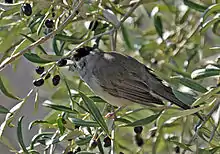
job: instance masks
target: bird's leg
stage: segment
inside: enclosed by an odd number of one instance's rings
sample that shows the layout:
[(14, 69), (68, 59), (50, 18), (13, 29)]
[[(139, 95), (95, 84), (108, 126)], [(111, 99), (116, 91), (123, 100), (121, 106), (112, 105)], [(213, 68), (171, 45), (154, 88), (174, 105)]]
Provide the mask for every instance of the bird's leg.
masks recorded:
[(116, 113), (122, 109), (124, 108), (122, 107), (118, 107), (115, 111), (108, 113), (105, 115), (105, 118), (116, 119)]

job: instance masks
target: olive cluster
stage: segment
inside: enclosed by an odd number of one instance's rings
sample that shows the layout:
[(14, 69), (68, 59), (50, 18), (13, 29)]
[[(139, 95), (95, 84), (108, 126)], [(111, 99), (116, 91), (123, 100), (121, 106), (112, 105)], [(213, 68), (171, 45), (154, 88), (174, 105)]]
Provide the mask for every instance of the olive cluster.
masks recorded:
[[(29, 16), (33, 15), (32, 14), (32, 8), (31, 4), (27, 3), (23, 3), (21, 6), (21, 11), (24, 15)], [(53, 20), (48, 18), (48, 19), (45, 20), (45, 25), (48, 29), (52, 29), (54, 26), (54, 22)], [(5, 3), (12, 4), (13, 4), (13, 0), (5, 0)], [(52, 18), (56, 17), (55, 16), (55, 12), (53, 11), (56, 11), (52, 8), (51, 10), (52, 14)]]
[[(42, 66), (38, 66), (38, 68), (37, 66), (35, 70), (36, 72), (36, 73), (40, 75), (40, 78), (33, 81), (34, 86), (38, 87), (43, 85), (45, 80), (49, 79), (51, 76), (50, 72), (44, 70), (46, 69)], [(57, 74), (53, 76), (52, 81), (53, 85), (56, 86), (60, 83), (60, 75)], [(58, 61), (57, 62), (57, 66), (61, 67), (66, 65), (67, 64), (67, 60), (66, 59), (62, 59)]]

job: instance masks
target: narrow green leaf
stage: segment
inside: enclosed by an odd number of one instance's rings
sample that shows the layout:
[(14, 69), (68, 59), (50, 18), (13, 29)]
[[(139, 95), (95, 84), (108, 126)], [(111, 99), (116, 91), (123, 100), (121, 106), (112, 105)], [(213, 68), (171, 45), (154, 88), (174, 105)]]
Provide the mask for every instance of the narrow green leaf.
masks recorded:
[(43, 64), (52, 62), (53, 61), (49, 61), (41, 58), (36, 54), (29, 52), (22, 55), (24, 56), (24, 57), (30, 61), (34, 63), (36, 63)]
[(24, 117), (23, 115), (21, 118), (20, 116), (18, 123), (17, 132), (18, 142), (20, 146), (25, 154), (28, 154), (28, 150), (27, 150), (23, 140), (22, 125), (22, 121)]
[(115, 121), (125, 123), (127, 124), (132, 122), (131, 121), (123, 118), (116, 118)]
[(10, 92), (9, 92), (7, 88), (5, 87), (4, 82), (0, 76), (0, 89), (2, 93), (8, 97), (12, 98), (13, 99), (20, 100), (22, 99), (14, 95)]
[(35, 33), (36, 31), (35, 26), (40, 23), (43, 19), (45, 15), (40, 14), (36, 14), (36, 15), (32, 17), (30, 23), (29, 22), (28, 26), (31, 30), (32, 33)]
[(181, 111), (174, 112), (169, 116), (176, 117), (184, 117), (190, 115), (191, 115), (200, 111), (207, 108), (209, 106), (201, 106), (203, 107), (192, 108), (194, 109), (189, 109)]
[(196, 3), (189, 0), (184, 0), (184, 2), (183, 0), (184, 4), (193, 9), (200, 12), (203, 12), (209, 7), (201, 5)]
[(208, 77), (220, 75), (220, 69), (207, 68), (205, 69), (199, 69), (192, 72), (191, 77), (193, 79), (203, 79)]
[(59, 116), (57, 119), (57, 125), (59, 129), (61, 135), (63, 135), (65, 131), (64, 122), (63, 123), (64, 118), (63, 120), (62, 116)]
[(38, 27), (37, 32), (38, 37), (39, 36), (45, 21), (50, 14), (49, 10), (45, 15)]
[(192, 106), (196, 106), (201, 104), (201, 103), (205, 101), (220, 91), (220, 87), (216, 87), (218, 88), (213, 88), (208, 91), (201, 96), (196, 100), (193, 102)]
[(212, 25), (219, 22), (220, 20), (220, 15), (218, 14), (213, 18), (211, 19), (206, 22), (201, 24), (200, 32), (203, 33), (209, 29), (207, 28), (211, 28)]
[(163, 27), (161, 17), (157, 14), (155, 14), (154, 17), (154, 25), (157, 32), (160, 37), (163, 38)]
[(30, 147), (31, 150), (34, 149), (34, 144), (37, 143), (38, 140), (43, 136), (47, 136), (52, 137), (50, 136), (54, 135), (54, 132), (45, 132), (38, 134), (33, 137), (31, 142)]
[(178, 99), (184, 103), (189, 105), (190, 107), (195, 100), (196, 100), (192, 95), (178, 91), (174, 89), (172, 89), (172, 90), (174, 94)]
[(80, 146), (83, 145), (87, 144), (88, 143), (89, 143), (92, 138), (92, 136), (87, 136), (85, 137), (80, 137), (75, 140), (75, 143)]
[(49, 61), (56, 61), (61, 59), (63, 57), (61, 56), (53, 55), (39, 54), (38, 56), (43, 59)]
[(54, 38), (54, 39), (59, 40), (61, 40), (65, 42), (69, 42), (73, 44), (78, 44), (83, 42), (85, 40), (71, 36), (69, 36), (61, 34), (56, 34)]
[(59, 50), (60, 55), (63, 55), (64, 53), (64, 49), (66, 42), (63, 41), (61, 44), (60, 51)]
[(215, 12), (219, 12), (220, 8), (220, 4), (218, 3), (219, 4), (215, 4), (208, 7), (203, 14), (201, 19), (200, 20), (202, 24), (208, 17), (210, 15)]
[(177, 76), (173, 77), (170, 79), (177, 83), (179, 83), (185, 86), (197, 91), (202, 93), (207, 92), (207, 89), (201, 85), (194, 81), (187, 78), (184, 78), (180, 76)]
[[(32, 38), (24, 34), (20, 34), (23, 36), (27, 39), (33, 43), (37, 41)], [(47, 53), (41, 45), (36, 46), (45, 54), (47, 54)]]
[(69, 113), (76, 114), (78, 113), (78, 111), (70, 108), (71, 107), (67, 107), (62, 105), (58, 105), (50, 103), (43, 103), (43, 106), (51, 108), (58, 111), (61, 111)]
[(130, 127), (141, 126), (146, 125), (154, 121), (161, 115), (162, 111), (157, 114), (152, 115), (146, 118), (135, 121), (131, 123), (125, 124), (127, 125), (121, 125), (124, 127)]
[(122, 24), (121, 28), (122, 32), (122, 35), (126, 45), (129, 49), (133, 49), (132, 42), (131, 40), (132, 36), (130, 35), (128, 30), (127, 27)]
[(59, 49), (58, 48), (57, 41), (54, 37), (52, 44), (53, 50), (56, 55), (61, 56), (62, 56), (60, 53)]
[(69, 118), (69, 120), (73, 123), (78, 126), (93, 127), (98, 127), (99, 125), (97, 122), (93, 121), (86, 121), (81, 119), (75, 118)]
[(32, 121), (29, 125), (29, 130), (33, 128), (32, 127), (38, 124), (51, 124), (47, 121), (43, 120), (34, 120), (36, 121)]
[(5, 114), (9, 113), (9, 110), (3, 106), (1, 104), (0, 107), (0, 114)]
[(101, 114), (99, 110), (95, 104), (92, 100), (82, 93), (80, 91), (80, 94), (85, 104), (93, 117), (99, 124), (106, 133), (109, 134), (108, 128), (104, 120), (102, 115)]
[(214, 23), (212, 28), (212, 32), (217, 35), (220, 36), (219, 27), (220, 21), (220, 15), (218, 19), (219, 19), (219, 20)]

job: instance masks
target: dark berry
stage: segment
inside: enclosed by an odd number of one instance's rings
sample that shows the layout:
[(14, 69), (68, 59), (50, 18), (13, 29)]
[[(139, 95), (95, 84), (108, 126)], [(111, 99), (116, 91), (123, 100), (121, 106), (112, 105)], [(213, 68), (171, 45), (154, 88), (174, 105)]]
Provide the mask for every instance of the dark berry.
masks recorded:
[(37, 74), (42, 74), (44, 71), (44, 67), (38, 66), (35, 70)]
[(138, 134), (136, 135), (135, 136), (135, 140), (136, 144), (140, 147), (144, 144), (143, 138)]
[(51, 19), (47, 19), (45, 22), (45, 26), (48, 28), (53, 28), (54, 24), (53, 20)]
[(156, 136), (156, 131), (151, 131), (150, 135), (152, 138)]
[(80, 126), (79, 125), (75, 125), (75, 129), (79, 129)]
[(91, 21), (89, 25), (89, 28), (87, 28), (93, 31), (95, 31), (95, 29), (96, 29), (98, 25), (98, 21), (96, 20), (92, 21)]
[(45, 80), (49, 78), (50, 78), (51, 74), (49, 73), (48, 72), (45, 78)]
[(67, 64), (67, 60), (65, 59), (59, 59), (61, 60), (57, 61), (57, 66), (62, 67), (66, 65)]
[(111, 146), (111, 139), (107, 136), (106, 136), (103, 141), (104, 143), (104, 147), (108, 147)]
[(66, 120), (62, 118), (62, 122), (63, 124), (67, 124)]
[(30, 4), (28, 3), (24, 3), (23, 5), (22, 3), (21, 9), (23, 13), (27, 16), (30, 16), (32, 13), (32, 8)]
[(59, 75), (55, 75), (52, 80), (53, 85), (56, 86), (59, 84), (60, 80), (60, 76)]
[(141, 126), (138, 126), (134, 127), (134, 132), (137, 134), (141, 134), (143, 129), (143, 127)]
[(180, 153), (180, 148), (181, 147), (177, 146), (175, 147), (175, 151), (177, 154)]
[(34, 86), (38, 87), (43, 85), (44, 84), (44, 80), (41, 78), (33, 81)]
[(74, 149), (74, 153), (77, 153), (81, 151), (81, 148), (80, 147), (76, 147), (78, 148)]
[(69, 151), (69, 152), (66, 153), (68, 154), (74, 154), (74, 152), (73, 151)]
[(119, 154), (125, 154), (123, 152), (119, 152)]
[(53, 11), (52, 14), (53, 19), (56, 15)]
[(12, 4), (13, 2), (13, 0), (5, 0), (5, 3), (9, 3)]
[(93, 149), (98, 145), (98, 142), (96, 140), (92, 140), (92, 142), (90, 142), (90, 148)]

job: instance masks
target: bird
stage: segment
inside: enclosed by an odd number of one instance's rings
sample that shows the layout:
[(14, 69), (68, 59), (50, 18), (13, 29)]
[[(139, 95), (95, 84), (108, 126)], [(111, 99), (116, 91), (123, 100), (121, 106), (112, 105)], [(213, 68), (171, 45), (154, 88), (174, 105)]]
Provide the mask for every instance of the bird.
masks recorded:
[[(107, 52), (102, 51), (101, 49), (88, 46), (84, 46), (76, 50), (76, 51), (70, 58), (74, 63), (70, 66), (70, 70), (77, 71), (80, 77), (88, 86), (94, 93), (110, 104), (114, 106), (120, 107), (124, 107), (135, 103), (149, 106), (154, 105), (164, 105), (163, 100), (166, 100), (172, 103), (185, 110), (192, 108), (190, 106), (184, 103), (177, 98), (172, 91), (171, 87), (166, 85), (154, 74), (153, 70), (148, 67), (131, 56), (125, 55), (115, 51)], [(204, 119), (199, 113), (194, 113), (202, 120)]]

